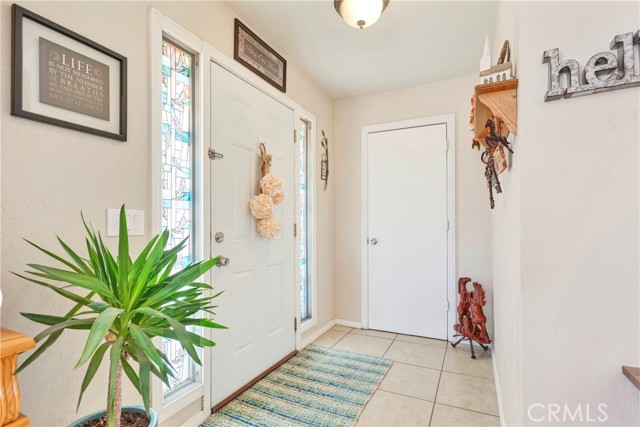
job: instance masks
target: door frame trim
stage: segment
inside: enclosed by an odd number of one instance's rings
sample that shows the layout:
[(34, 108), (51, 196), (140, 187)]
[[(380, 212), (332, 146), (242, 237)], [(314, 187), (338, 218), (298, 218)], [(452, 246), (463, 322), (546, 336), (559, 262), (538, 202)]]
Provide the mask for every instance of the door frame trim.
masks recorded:
[[(196, 125), (199, 131), (196, 137), (196, 161), (202, 164), (197, 178), (201, 203), (196, 205), (195, 209), (203, 218), (208, 216), (211, 208), (210, 194), (203, 190), (203, 183), (209, 181), (211, 164), (208, 162), (207, 151), (210, 145), (210, 123), (205, 118), (210, 100), (210, 63), (214, 62), (293, 111), (295, 121), (300, 116), (313, 118), (315, 123), (315, 117), (296, 102), (266, 82), (233, 59), (189, 31), (156, 8), (149, 8), (149, 34), (150, 40), (149, 65), (151, 88), (160, 88), (161, 76), (153, 67), (161, 62), (161, 46), (163, 34), (168, 36), (197, 54), (196, 73), (197, 109)], [(161, 119), (160, 92), (151, 89), (150, 96), (150, 133), (151, 137), (149, 169), (150, 185), (148, 233), (157, 234), (161, 232), (161, 190), (157, 185), (160, 181), (161, 159)], [(200, 396), (204, 396), (202, 411), (193, 417), (203, 419), (211, 414), (211, 350), (206, 348), (203, 352), (203, 372), (202, 383), (170, 402), (163, 402), (162, 381), (152, 376), (151, 404), (154, 409), (158, 410), (161, 422), (179, 413)], [(201, 256), (212, 256), (210, 240), (205, 239), (211, 234), (209, 221), (203, 221), (201, 229), (202, 244), (197, 246)], [(300, 315), (298, 283), (294, 280), (294, 288), (290, 297), (294, 299), (294, 311), (293, 316), (298, 320)], [(299, 351), (302, 342), (301, 331), (299, 327), (295, 337), (295, 346)], [(205, 338), (211, 338), (211, 330), (205, 330)], [(162, 342), (157, 338), (154, 342), (157, 346)], [(209, 281), (210, 273), (206, 273), (206, 281)], [(290, 149), (294, 149), (293, 142)]]
[(447, 296), (448, 300), (447, 323), (447, 339), (451, 340), (454, 333), (453, 326), (455, 322), (455, 305), (457, 301), (456, 288), (456, 270), (457, 266), (456, 251), (456, 185), (455, 178), (456, 174), (455, 165), (455, 113), (447, 114), (394, 122), (362, 126), (361, 139), (361, 247), (361, 324), (363, 329), (368, 329), (369, 323), (369, 289), (368, 266), (368, 161), (368, 134), (373, 133), (442, 124), (446, 124), (447, 146), (447, 217), (449, 224), (447, 235)]
[[(300, 301), (301, 297), (300, 286), (300, 271), (298, 263), (300, 256), (299, 250), (300, 246), (301, 234), (295, 237), (296, 269), (295, 275), (296, 279), (296, 317), (298, 321), (296, 335), (296, 346), (297, 350), (302, 350), (302, 334), (316, 326), (318, 321), (317, 310), (317, 269), (316, 265), (317, 251), (317, 188), (321, 187), (316, 177), (319, 173), (317, 168), (318, 150), (316, 146), (317, 136), (316, 132), (317, 120), (315, 115), (301, 108), (296, 113), (296, 128), (299, 133), (299, 121), (304, 119), (309, 125), (309, 130), (307, 148), (307, 159), (308, 175), (311, 179), (307, 184), (307, 191), (311, 194), (311, 199), (307, 206), (307, 217), (311, 233), (307, 240), (309, 266), (308, 276), (311, 286), (311, 318), (304, 322), (300, 320), (301, 314)], [(296, 225), (298, 222), (298, 215), (301, 202), (298, 189), (300, 184), (299, 175), (299, 159), (298, 152), (299, 136), (296, 132), (295, 153), (295, 186), (296, 190), (295, 201), (296, 208), (294, 217)]]
[[(152, 8), (149, 11), (149, 34), (150, 40), (149, 63), (151, 88), (161, 88), (161, 76), (154, 67), (162, 63), (161, 54), (162, 39), (166, 36), (194, 55), (196, 59), (194, 77), (196, 114), (194, 118), (195, 137), (194, 162), (196, 166), (194, 181), (196, 196), (194, 210), (202, 219), (209, 202), (209, 196), (204, 192), (202, 183), (208, 178), (205, 164), (208, 131), (204, 117), (205, 96), (202, 90), (205, 78), (209, 73), (208, 63), (203, 61), (206, 49), (203, 41), (156, 9)], [(208, 416), (210, 403), (210, 377), (207, 366), (211, 366), (211, 350), (201, 349), (202, 364), (200, 381), (182, 393), (165, 402), (162, 382), (153, 375), (151, 379), (151, 405), (158, 413), (160, 420), (166, 420), (182, 412), (195, 402), (202, 399), (202, 411), (192, 416)], [(149, 154), (150, 193), (148, 210), (150, 217), (147, 230), (154, 236), (162, 232), (161, 189), (159, 185), (161, 181), (161, 98), (159, 90), (150, 90), (149, 107), (151, 116), (149, 121), (151, 138)], [(205, 236), (209, 236), (209, 223), (203, 220), (199, 231), (195, 235), (195, 255), (202, 259), (208, 252)], [(203, 332), (204, 338), (211, 339), (211, 331), (205, 328)], [(161, 347), (162, 339), (158, 337), (153, 340), (156, 347)], [(210, 272), (203, 276), (206, 282), (210, 282)]]

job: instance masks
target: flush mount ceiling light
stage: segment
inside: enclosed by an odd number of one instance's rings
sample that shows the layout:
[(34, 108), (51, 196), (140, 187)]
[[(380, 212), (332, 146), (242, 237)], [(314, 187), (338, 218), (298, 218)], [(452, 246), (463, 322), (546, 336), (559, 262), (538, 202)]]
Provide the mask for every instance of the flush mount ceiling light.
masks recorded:
[(389, 0), (334, 0), (334, 7), (338, 13), (349, 26), (362, 29), (366, 28), (376, 23), (389, 3)]

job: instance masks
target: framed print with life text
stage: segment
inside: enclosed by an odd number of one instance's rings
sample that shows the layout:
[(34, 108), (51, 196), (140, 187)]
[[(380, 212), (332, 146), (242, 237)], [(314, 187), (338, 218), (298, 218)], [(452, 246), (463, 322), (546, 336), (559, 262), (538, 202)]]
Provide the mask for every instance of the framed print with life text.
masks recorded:
[(286, 93), (286, 73), (287, 63), (286, 59), (279, 54), (245, 25), (236, 18), (235, 21), (234, 44), (234, 58), (256, 74), (281, 91)]
[(127, 140), (127, 58), (20, 6), (13, 4), (12, 53), (12, 97), (11, 114), (20, 117), (122, 141)]

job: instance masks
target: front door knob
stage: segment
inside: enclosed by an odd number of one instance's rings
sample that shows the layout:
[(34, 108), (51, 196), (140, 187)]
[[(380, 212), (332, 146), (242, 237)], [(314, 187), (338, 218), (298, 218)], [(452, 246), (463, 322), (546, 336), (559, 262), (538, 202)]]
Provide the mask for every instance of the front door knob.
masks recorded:
[(218, 256), (219, 260), (217, 264), (216, 265), (220, 267), (224, 266), (228, 266), (230, 263), (230, 259), (226, 257), (222, 256)]
[(371, 240), (370, 238), (370, 244), (372, 245), (376, 245), (378, 244), (378, 240), (376, 238), (372, 238)]

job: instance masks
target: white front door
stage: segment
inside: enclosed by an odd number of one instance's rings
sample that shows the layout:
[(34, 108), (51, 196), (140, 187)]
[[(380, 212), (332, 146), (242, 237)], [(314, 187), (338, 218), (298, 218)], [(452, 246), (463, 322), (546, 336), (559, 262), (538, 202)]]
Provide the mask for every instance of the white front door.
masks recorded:
[(368, 134), (368, 253), (369, 309), (369, 328), (441, 339), (447, 339), (447, 191), (446, 124), (426, 126), (379, 132)]
[[(216, 333), (216, 344), (212, 353), (212, 406), (216, 405), (264, 372), (295, 350), (294, 259), (294, 153), (293, 132), (295, 128), (293, 111), (225, 69), (212, 62), (211, 78), (211, 148), (225, 157), (211, 160), (211, 206), (212, 256), (221, 255), (229, 258), (230, 265), (214, 269), (213, 284), (215, 291), (225, 291), (217, 300), (216, 320), (230, 329)], [(286, 198), (274, 211), (282, 226), (280, 235), (272, 240), (261, 238), (256, 231), (256, 222), (249, 213), (248, 205), (250, 197), (256, 194), (260, 177), (259, 142), (264, 142), (268, 151), (273, 157), (271, 172), (280, 175), (285, 183)], [(224, 240), (219, 243), (215, 240), (216, 233), (224, 233)]]

